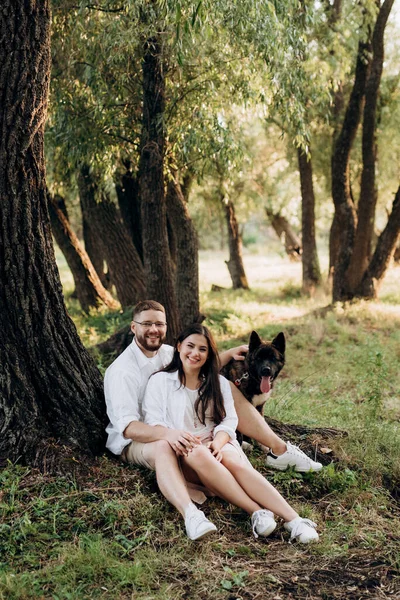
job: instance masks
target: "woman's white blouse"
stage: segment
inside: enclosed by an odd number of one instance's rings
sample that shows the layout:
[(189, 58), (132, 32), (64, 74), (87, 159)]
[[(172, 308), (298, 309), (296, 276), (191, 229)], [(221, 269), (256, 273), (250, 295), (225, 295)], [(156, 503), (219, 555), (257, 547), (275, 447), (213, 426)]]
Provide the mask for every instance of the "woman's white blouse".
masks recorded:
[[(151, 376), (148, 382), (144, 396), (142, 407), (145, 424), (146, 423), (153, 426), (158, 425), (164, 426), (169, 428), (186, 430), (184, 422), (185, 410), (187, 403), (185, 390), (179, 380), (178, 371), (172, 373), (160, 372)], [(214, 438), (218, 431), (225, 431), (234, 441), (236, 438), (236, 431), (238, 420), (229, 383), (221, 374), (219, 377), (226, 415), (222, 422), (214, 428), (213, 433)], [(191, 432), (196, 434), (195, 430)]]

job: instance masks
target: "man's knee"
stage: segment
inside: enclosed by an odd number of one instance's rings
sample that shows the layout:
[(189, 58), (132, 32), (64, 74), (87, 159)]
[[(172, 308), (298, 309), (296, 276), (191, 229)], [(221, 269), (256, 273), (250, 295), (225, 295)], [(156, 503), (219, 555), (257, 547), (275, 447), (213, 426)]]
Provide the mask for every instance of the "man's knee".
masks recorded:
[(154, 469), (160, 461), (171, 460), (177, 461), (176, 455), (168, 442), (164, 440), (160, 440), (146, 444), (143, 453), (146, 460)]

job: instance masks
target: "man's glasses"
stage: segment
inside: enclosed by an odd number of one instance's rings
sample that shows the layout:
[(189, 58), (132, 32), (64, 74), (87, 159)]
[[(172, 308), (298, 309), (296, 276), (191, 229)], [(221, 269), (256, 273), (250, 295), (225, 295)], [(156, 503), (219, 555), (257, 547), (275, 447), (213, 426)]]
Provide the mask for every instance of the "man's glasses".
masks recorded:
[(154, 322), (148, 321), (139, 322), (134, 320), (132, 321), (138, 324), (147, 329), (151, 328), (154, 324), (158, 330), (166, 327), (168, 323), (164, 322), (158, 321)]

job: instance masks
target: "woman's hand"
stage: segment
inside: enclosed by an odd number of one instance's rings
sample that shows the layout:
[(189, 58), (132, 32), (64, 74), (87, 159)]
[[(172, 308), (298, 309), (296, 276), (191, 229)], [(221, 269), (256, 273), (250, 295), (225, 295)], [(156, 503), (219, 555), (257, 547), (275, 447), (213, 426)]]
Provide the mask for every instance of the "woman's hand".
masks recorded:
[(218, 462), (221, 462), (223, 455), (222, 453), (220, 444), (214, 439), (213, 441), (207, 443), (206, 445)]
[(172, 448), (178, 456), (187, 456), (191, 452), (193, 448), (201, 444), (200, 438), (196, 437), (190, 433), (183, 430), (167, 429), (165, 436), (165, 438), (169, 443)]

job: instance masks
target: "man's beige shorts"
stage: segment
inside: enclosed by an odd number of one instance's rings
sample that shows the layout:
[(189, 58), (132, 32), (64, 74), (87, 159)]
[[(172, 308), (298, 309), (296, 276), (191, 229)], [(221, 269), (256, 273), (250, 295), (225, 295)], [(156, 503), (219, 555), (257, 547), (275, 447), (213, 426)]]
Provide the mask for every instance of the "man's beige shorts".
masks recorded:
[(133, 441), (124, 448), (120, 458), (125, 462), (132, 463), (149, 469), (154, 471), (154, 466), (149, 463), (144, 457), (144, 449), (148, 444)]

